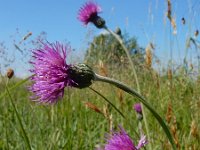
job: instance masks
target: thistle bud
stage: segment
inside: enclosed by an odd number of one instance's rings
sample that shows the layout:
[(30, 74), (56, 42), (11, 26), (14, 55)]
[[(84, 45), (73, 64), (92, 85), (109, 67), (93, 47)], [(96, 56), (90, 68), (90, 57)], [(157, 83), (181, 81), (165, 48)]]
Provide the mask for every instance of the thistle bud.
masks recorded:
[(120, 36), (122, 35), (121, 32), (121, 30), (118, 26), (115, 31), (116, 34)]
[(12, 78), (14, 74), (14, 70), (10, 68), (7, 70), (7, 76), (10, 80)]
[(98, 28), (100, 29), (104, 27), (105, 25), (105, 20), (99, 16), (96, 16), (96, 17), (92, 19), (93, 24)]
[(184, 26), (186, 22), (184, 17), (182, 17), (181, 21), (182, 19), (182, 23)]
[(195, 36), (196, 38), (199, 34), (199, 30), (196, 30), (195, 32)]
[(70, 78), (74, 81), (73, 87), (82, 88), (89, 87), (92, 83), (92, 82), (95, 78), (95, 74), (90, 67), (84, 64), (75, 64), (77, 65), (72, 65), (69, 69), (69, 74)]

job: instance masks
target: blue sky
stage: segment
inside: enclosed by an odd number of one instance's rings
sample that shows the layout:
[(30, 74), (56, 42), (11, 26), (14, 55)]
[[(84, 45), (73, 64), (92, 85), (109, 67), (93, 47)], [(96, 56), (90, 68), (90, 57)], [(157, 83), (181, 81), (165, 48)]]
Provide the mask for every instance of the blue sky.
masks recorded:
[[(17, 43), (21, 40), (24, 35), (31, 31), (33, 34), (25, 43), (39, 35), (44, 30), (47, 34), (47, 38), (49, 42), (60, 41), (66, 41), (70, 42), (72, 47), (76, 50), (72, 56), (82, 57), (85, 51), (84, 51), (93, 36), (105, 31), (97, 29), (91, 24), (86, 27), (81, 24), (77, 18), (78, 9), (87, 1), (81, 0), (31, 0), (1, 0), (0, 11), (0, 42), (4, 42), (4, 44), (7, 48), (7, 53), (10, 55), (14, 55), (16, 61), (9, 66), (15, 68), (17, 76), (23, 76), (27, 75), (27, 70), (31, 68), (21, 60), (20, 53), (13, 47), (13, 39)], [(200, 15), (198, 11), (200, 8), (200, 0), (172, 0), (172, 15), (175, 17), (177, 26), (177, 34), (175, 37), (170, 30), (171, 26), (168, 19), (166, 17), (167, 5), (166, 1), (154, 0), (95, 0), (101, 6), (103, 11), (100, 15), (105, 19), (108, 27), (114, 30), (117, 26), (128, 33), (129, 33), (129, 36), (135, 36), (138, 40), (139, 45), (146, 47), (149, 42), (153, 42), (156, 46), (155, 53), (162, 60), (166, 62), (169, 58), (169, 49), (173, 48), (173, 53), (176, 58), (184, 56), (185, 42), (188, 36), (193, 36), (193, 34), (196, 29), (200, 29)], [(182, 16), (186, 19), (186, 24), (182, 26), (181, 21)], [(20, 33), (15, 33), (17, 28)], [(1, 68), (2, 71), (7, 68)], [(1, 63), (4, 60), (0, 60)]]

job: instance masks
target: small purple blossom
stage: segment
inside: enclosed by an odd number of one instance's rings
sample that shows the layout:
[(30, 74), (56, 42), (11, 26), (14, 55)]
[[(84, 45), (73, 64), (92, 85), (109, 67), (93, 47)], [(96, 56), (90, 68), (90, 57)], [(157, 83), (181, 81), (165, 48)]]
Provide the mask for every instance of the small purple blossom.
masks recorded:
[(142, 135), (141, 139), (140, 139), (138, 144), (136, 148), (139, 149), (143, 147), (148, 143), (146, 139), (146, 136), (144, 135)]
[(96, 18), (97, 17), (99, 12), (101, 12), (101, 7), (95, 3), (91, 1), (87, 2), (86, 2), (84, 6), (83, 4), (83, 8), (82, 6), (79, 11), (78, 19), (86, 25), (90, 22), (92, 22), (94, 18)]
[(89, 1), (87, 2), (79, 9), (78, 18), (81, 22), (83, 22), (84, 25), (86, 25), (90, 22), (94, 23), (94, 24), (97, 28), (101, 28), (105, 25), (105, 21), (100, 17), (97, 15), (102, 11), (100, 6), (94, 2), (93, 1)]
[(136, 103), (133, 107), (134, 109), (137, 113), (142, 114), (142, 108), (140, 103)]
[(54, 43), (42, 43), (42, 47), (38, 49), (33, 50), (32, 53), (32, 57), (35, 59), (30, 62), (33, 66), (33, 70), (29, 70), (35, 75), (30, 79), (34, 82), (33, 84), (30, 88), (34, 95), (32, 98), (34, 101), (38, 101), (42, 103), (54, 103), (58, 101), (58, 99), (63, 97), (64, 93), (64, 88), (67, 86), (73, 86), (74, 82), (70, 77), (68, 73), (69, 73), (69, 69), (71, 65), (68, 65), (66, 62), (67, 53), (70, 49), (69, 45), (64, 46), (58, 42)]
[(145, 136), (143, 136), (139, 142), (139, 143), (136, 147), (134, 144), (131, 138), (130, 137), (122, 127), (120, 127), (120, 131), (116, 132), (113, 132), (107, 136), (107, 144), (106, 144), (104, 149), (107, 150), (138, 150), (143, 147), (144, 147), (146, 143), (147, 145), (147, 141)]

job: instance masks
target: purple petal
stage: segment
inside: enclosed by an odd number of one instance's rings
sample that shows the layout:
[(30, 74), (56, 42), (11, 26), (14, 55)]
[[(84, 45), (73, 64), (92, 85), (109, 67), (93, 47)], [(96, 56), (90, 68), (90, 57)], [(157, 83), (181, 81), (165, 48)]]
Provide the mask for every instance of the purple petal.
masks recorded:
[(68, 74), (68, 70), (71, 65), (68, 65), (66, 62), (67, 53), (70, 49), (71, 48), (67, 45), (65, 46), (57, 42), (55, 43), (42, 43), (42, 48), (33, 50), (32, 55), (34, 59), (34, 60), (30, 61), (34, 68), (29, 71), (35, 74), (31, 79), (33, 82), (33, 84), (29, 89), (33, 92), (34, 96), (32, 96), (33, 99), (42, 103), (54, 103), (58, 101), (58, 99), (62, 98), (64, 93), (64, 88), (67, 86), (72, 86), (74, 82), (70, 78)]

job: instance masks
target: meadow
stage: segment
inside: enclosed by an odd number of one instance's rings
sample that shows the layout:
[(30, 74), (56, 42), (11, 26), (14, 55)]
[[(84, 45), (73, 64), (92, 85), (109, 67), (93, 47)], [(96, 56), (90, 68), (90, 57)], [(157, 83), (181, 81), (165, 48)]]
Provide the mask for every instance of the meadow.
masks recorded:
[[(173, 148), (161, 125), (151, 111), (143, 105), (142, 110), (144, 115), (142, 120), (139, 120), (133, 106), (140, 101), (137, 96), (133, 96), (118, 88), (110, 84), (99, 82), (94, 80), (91, 85), (85, 88), (65, 87), (64, 96), (55, 104), (43, 104), (35, 102), (30, 99), (31, 92), (27, 89), (34, 83), (28, 79), (22, 79), (15, 76), (8, 78), (8, 74), (1, 74), (0, 84), (0, 150), (20, 150), (24, 149), (43, 150), (92, 150), (102, 146), (106, 143), (106, 135), (120, 126), (124, 128), (135, 144), (139, 141), (141, 129), (147, 137), (148, 144), (142, 149), (163, 150), (169, 150)], [(186, 67), (185, 65), (190, 63), (188, 59), (182, 60), (177, 66), (169, 61), (169, 66), (162, 65), (160, 58), (155, 59), (153, 54), (154, 46), (151, 42), (141, 53), (137, 54), (130, 51), (131, 56), (126, 53), (126, 48), (132, 50), (131, 46), (135, 46), (134, 40), (130, 38), (130, 43), (123, 43), (123, 38), (118, 39), (119, 31), (113, 32), (104, 26), (102, 27), (110, 33), (97, 36), (91, 43), (88, 49), (85, 59), (85, 63), (92, 67), (95, 72), (103, 76), (113, 78), (124, 83), (136, 91), (147, 100), (148, 104), (157, 112), (167, 126), (171, 134), (176, 149), (181, 150), (198, 150), (200, 146), (199, 128), (200, 118), (200, 83), (199, 64), (191, 64)], [(168, 9), (168, 18), (172, 26), (172, 30), (176, 27)], [(190, 38), (191, 44), (199, 41), (191, 38)], [(196, 43), (196, 49), (199, 50), (198, 43)], [(116, 49), (120, 50), (116, 55)], [(107, 49), (111, 51), (100, 51)], [(90, 51), (91, 49), (97, 51)]]
[[(104, 142), (105, 137), (105, 133), (114, 127), (116, 128), (119, 124), (124, 127), (133, 138), (137, 138), (135, 134), (138, 130), (138, 121), (134, 110), (133, 109), (133, 104), (137, 102), (137, 99), (116, 88), (104, 83), (94, 83), (92, 87), (100, 92), (120, 110), (121, 110), (126, 117), (126, 119), (123, 118), (101, 97), (88, 88), (84, 89), (66, 88), (63, 100), (52, 106), (40, 105), (30, 101), (30, 95), (27, 86), (31, 83), (26, 83), (9, 92), (10, 93), (20, 116), (28, 138), (33, 149), (94, 149), (95, 146)], [(199, 90), (200, 86), (200, 80), (198, 79), (194, 81), (188, 76), (182, 74), (181, 72), (172, 78), (173, 84), (171, 88), (170, 84), (170, 80), (167, 75), (160, 76), (150, 70), (143, 70), (140, 74), (139, 79), (143, 95), (148, 98), (149, 102), (167, 123), (171, 131), (179, 149), (198, 149), (199, 145), (199, 120), (200, 94)], [(27, 149), (26, 143), (19, 124), (9, 98), (8, 96), (4, 96), (1, 100), (1, 115), (0, 127), (1, 125), (0, 145), (1, 149)], [(161, 128), (152, 115), (146, 109), (147, 120), (150, 132), (151, 142), (154, 149), (171, 149), (169, 144)], [(131, 78), (128, 72), (123, 72), (123, 75), (118, 71), (113, 75), (117, 78), (126, 83), (134, 82)], [(97, 107), (102, 113), (99, 113), (88, 107), (87, 103), (91, 103)], [(7, 86), (12, 87), (19, 79), (12, 78)], [(5, 83), (1, 81), (1, 94), (5, 89)], [(5, 76), (1, 80), (7, 80)]]

